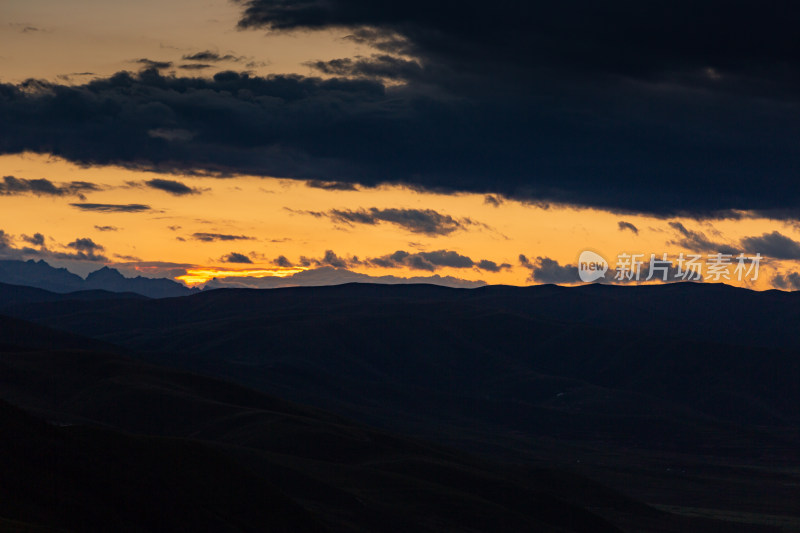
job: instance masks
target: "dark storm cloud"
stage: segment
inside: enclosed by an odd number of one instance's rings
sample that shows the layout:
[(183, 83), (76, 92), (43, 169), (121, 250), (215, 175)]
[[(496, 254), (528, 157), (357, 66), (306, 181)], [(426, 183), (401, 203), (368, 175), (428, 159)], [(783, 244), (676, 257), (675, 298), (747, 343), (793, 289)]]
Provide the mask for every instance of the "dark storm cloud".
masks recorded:
[(619, 221), (618, 223), (618, 227), (620, 231), (629, 230), (635, 234), (638, 235), (639, 231), (637, 227), (633, 224), (625, 221)]
[(629, 0), (598, 4), (587, 0), (565, 3), (520, 2), (516, 0), (501, 0), (490, 4), (477, 0), (459, 2), (416, 0), (377, 3), (369, 0), (236, 0), (245, 9), (239, 26), (283, 30), (346, 27), (355, 29), (353, 39), (374, 43), (387, 52), (401, 52), (421, 59), (437, 68), (450, 69), (457, 65), (473, 75), (496, 73), (499, 83), (511, 77), (530, 79), (533, 74), (526, 69), (549, 66), (573, 71), (623, 75), (643, 80), (678, 75), (685, 71), (701, 70), (710, 81), (729, 74), (761, 70), (758, 65), (774, 66), (777, 61), (795, 62), (800, 55), (793, 38), (797, 12), (790, 6), (777, 2), (760, 5), (755, 10), (749, 2), (712, 0), (679, 0), (665, 4), (643, 4)]
[(797, 216), (787, 206), (800, 205), (800, 182), (794, 178), (800, 163), (800, 50), (795, 41), (798, 7), (783, 1), (756, 6), (744, 1), (688, 0), (657, 4), (637, 2), (491, 2), (375, 2), (364, 0), (241, 0), (241, 27), (273, 30), (347, 29), (351, 39), (374, 47), (367, 57), (344, 58), (313, 64), (326, 79), (296, 75), (253, 76), (229, 71), (208, 79), (160, 75), (157, 68), (71, 85), (32, 81), (17, 85), (0, 83), (0, 131), (14, 131), (0, 140), (0, 153), (51, 152), (81, 163), (116, 163), (128, 166), (229, 176), (239, 173), (364, 184), (401, 183), (423, 189), (493, 194), (529, 201), (586, 205), (627, 213), (645, 212), (666, 216), (689, 213), (700, 218), (751, 209), (780, 218)]
[(317, 180), (310, 180), (306, 181), (306, 187), (335, 191), (354, 191), (358, 190), (356, 186), (352, 183), (340, 182), (333, 182)]
[(747, 237), (742, 239), (741, 243), (744, 251), (753, 254), (760, 253), (763, 255), (779, 259), (800, 259), (800, 243), (775, 231), (771, 233), (765, 233), (761, 236), (757, 237)]
[(154, 179), (144, 182), (148, 187), (164, 191), (176, 196), (179, 196), (195, 194), (199, 194), (199, 191), (177, 181), (164, 179)]
[(403, 209), (393, 208), (381, 209), (373, 207), (369, 209), (350, 210), (346, 209), (335, 209), (325, 212), (313, 212), (303, 211), (303, 213), (319, 217), (325, 216), (336, 222), (352, 225), (357, 224), (374, 225), (384, 222), (394, 224), (413, 233), (419, 233), (434, 236), (448, 235), (459, 229), (464, 229), (469, 226), (478, 224), (469, 219), (456, 219), (449, 215), (443, 214), (431, 209)]
[(241, 235), (236, 235), (213, 233), (209, 233), (199, 232), (193, 234), (192, 237), (195, 240), (206, 242), (226, 241), (247, 240), (253, 240), (254, 238), (249, 236)]
[(89, 182), (77, 181), (61, 184), (56, 184), (47, 179), (21, 179), (14, 176), (4, 176), (0, 185), (0, 195), (8, 195), (31, 194), (42, 196), (75, 196), (85, 200), (84, 193), (102, 190), (98, 185)]
[(134, 213), (147, 211), (151, 210), (150, 206), (141, 204), (107, 204), (85, 203), (71, 203), (70, 205), (84, 211), (90, 211), (106, 213), (117, 212)]
[(772, 282), (773, 287), (785, 290), (800, 290), (800, 273), (796, 272), (791, 272), (784, 275), (782, 274), (777, 274), (773, 277)]
[(498, 272), (503, 269), (512, 267), (505, 263), (501, 265), (489, 260), (474, 261), (469, 257), (450, 250), (441, 250), (429, 252), (420, 252), (412, 253), (400, 250), (390, 254), (379, 257), (367, 259), (366, 263), (376, 267), (392, 268), (406, 267), (417, 270), (433, 271), (445, 267), (462, 269), (473, 267), (490, 272)]
[(221, 261), (228, 263), (248, 264), (252, 264), (252, 260), (247, 256), (240, 253), (232, 252), (226, 255), (221, 258)]

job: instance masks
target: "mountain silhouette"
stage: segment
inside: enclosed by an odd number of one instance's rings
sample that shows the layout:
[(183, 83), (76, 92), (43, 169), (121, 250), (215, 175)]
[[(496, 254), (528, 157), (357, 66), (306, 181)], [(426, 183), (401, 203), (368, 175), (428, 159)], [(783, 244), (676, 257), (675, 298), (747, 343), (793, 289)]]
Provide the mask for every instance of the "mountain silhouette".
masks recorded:
[(154, 298), (185, 296), (197, 292), (197, 289), (190, 289), (175, 281), (163, 278), (148, 278), (140, 276), (133, 278), (126, 278), (117, 270), (106, 266), (89, 274), (86, 279), (70, 272), (66, 269), (53, 267), (44, 261), (34, 261), (0, 260), (0, 283), (35, 287), (58, 293), (91, 290), (100, 290), (116, 292), (130, 292)]

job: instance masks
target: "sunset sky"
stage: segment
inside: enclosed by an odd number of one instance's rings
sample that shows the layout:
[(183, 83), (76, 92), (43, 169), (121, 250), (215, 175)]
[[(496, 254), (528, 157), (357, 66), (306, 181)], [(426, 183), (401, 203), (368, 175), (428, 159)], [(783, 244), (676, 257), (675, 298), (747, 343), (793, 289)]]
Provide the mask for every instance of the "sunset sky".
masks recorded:
[(375, 277), (447, 277), (450, 285), (577, 283), (575, 265), (582, 250), (593, 250), (614, 264), (621, 253), (664, 254), (762, 254), (757, 281), (722, 280), (759, 289), (800, 289), (800, 119), (798, 48), (771, 7), (754, 14), (742, 3), (693, 10), (689, 1), (643, 12), (622, 1), (597, 9), (590, 1), (567, 7), (499, 1), (487, 13), (483, 3), (241, 0), (234, 1), (4, 0), (0, 12), (0, 259), (41, 259), (83, 275), (109, 264), (129, 276), (169, 277), (194, 285), (217, 279), (259, 287), (258, 278), (284, 277), (326, 267), (332, 283), (349, 271)]

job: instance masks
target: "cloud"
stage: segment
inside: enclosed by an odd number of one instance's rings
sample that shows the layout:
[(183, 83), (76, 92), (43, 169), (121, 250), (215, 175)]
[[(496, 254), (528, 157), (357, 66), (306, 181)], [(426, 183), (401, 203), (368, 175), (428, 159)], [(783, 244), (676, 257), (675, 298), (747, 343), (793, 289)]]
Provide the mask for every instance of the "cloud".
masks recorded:
[(195, 240), (206, 242), (226, 241), (247, 240), (253, 240), (254, 238), (249, 236), (241, 235), (236, 235), (213, 233), (209, 233), (199, 232), (193, 234), (192, 237)]
[(36, 233), (32, 236), (22, 235), (22, 240), (34, 246), (42, 247), (45, 246), (45, 238), (43, 234), (39, 233)]
[(282, 255), (281, 255), (275, 259), (274, 264), (280, 267), (288, 268), (293, 266), (293, 263), (284, 256)]
[(104, 232), (119, 231), (119, 228), (115, 227), (116, 226), (104, 225), (106, 226), (94, 225), (95, 229), (99, 231)]
[(306, 65), (324, 74), (340, 76), (351, 76), (371, 78), (401, 79), (403, 80), (418, 79), (422, 77), (423, 69), (419, 62), (383, 54), (375, 54), (368, 58), (347, 58), (324, 61), (317, 61), (307, 62)]
[[(638, 279), (634, 273), (630, 278), (616, 279), (618, 273), (613, 264), (603, 278), (598, 281), (599, 283), (620, 284), (630, 284), (650, 282), (656, 283), (663, 282), (703, 281), (702, 277), (694, 280), (694, 274), (690, 275), (679, 271), (678, 267), (672, 264), (666, 265), (655, 263), (652, 276), (650, 280), (650, 256), (639, 259), (643, 262), (639, 267)], [(570, 264), (562, 265), (556, 260), (546, 257), (537, 257), (532, 262), (525, 255), (521, 254), (519, 258), (520, 264), (531, 272), (528, 281), (533, 281), (538, 283), (567, 284), (581, 283), (577, 266)], [(666, 272), (661, 268), (662, 266), (666, 266)], [(660, 261), (660, 257), (656, 257), (655, 261)]]
[(203, 70), (214, 67), (212, 65), (199, 63), (192, 63), (190, 64), (182, 64), (177, 67), (184, 70)]
[(337, 191), (355, 191), (359, 189), (355, 185), (351, 183), (341, 182), (335, 182), (316, 180), (310, 180), (306, 181), (306, 186), (319, 189)]
[(75, 181), (58, 185), (46, 179), (22, 179), (11, 176), (4, 176), (1, 184), (0, 182), (0, 195), (16, 195), (29, 193), (39, 196), (76, 196), (81, 199), (85, 199), (84, 193), (102, 190), (97, 184), (81, 181)]
[[(24, 260), (33, 257), (41, 259), (51, 259), (73, 261), (80, 261), (103, 262), (108, 260), (104, 254), (105, 248), (90, 238), (77, 238), (65, 245), (55, 243), (54, 249), (47, 247), (47, 239), (42, 233), (35, 233), (31, 236), (24, 234), (16, 238), (0, 229), (0, 257), (5, 259)], [(20, 240), (27, 245), (19, 248), (13, 243)]]
[[(320, 71), (337, 76), (384, 76), (406, 81), (406, 90), (432, 87), (496, 113), (494, 121), (473, 115), (466, 124), (453, 120), (452, 137), (442, 137), (436, 145), (443, 159), (448, 148), (463, 146), (455, 128), (462, 126), (487, 133), (468, 146), (491, 144), (493, 149), (477, 150), (451, 165), (465, 171), (465, 182), (486, 184), (492, 181), (486, 153), (494, 153), (496, 179), (518, 196), (529, 193), (554, 200), (592, 203), (612, 207), (672, 214), (685, 209), (705, 214), (722, 208), (780, 206), (783, 200), (769, 188), (776, 185), (796, 202), (799, 189), (788, 182), (799, 158), (790, 151), (799, 139), (790, 125), (797, 120), (798, 52), (790, 37), (796, 9), (774, 4), (754, 10), (743, 4), (683, 0), (642, 10), (627, 2), (598, 5), (587, 0), (565, 4), (502, 0), (488, 8), (485, 2), (467, 0), (455, 5), (417, 0), (368, 6), (361, 0), (237, 0), (243, 9), (239, 27), (292, 31), (350, 28), (351, 39), (380, 51), (369, 58), (343, 58), (314, 64)], [(779, 167), (767, 187), (753, 190), (752, 183), (760, 179), (759, 165), (774, 160)], [(429, 176), (440, 161), (432, 158), (419, 174)], [(424, 139), (413, 156), (424, 157)], [(757, 43), (743, 48), (742, 39)], [(537, 178), (525, 181), (523, 171)], [(470, 179), (486, 172), (480, 181)], [(683, 36), (677, 46), (674, 35)], [(580, 155), (578, 163), (568, 155)]]
[(703, 253), (710, 252), (728, 254), (736, 254), (740, 252), (734, 247), (724, 243), (711, 241), (704, 233), (687, 229), (681, 222), (670, 222), (669, 226), (676, 230), (679, 234), (682, 237), (676, 241), (671, 241), (667, 244), (675, 244), (683, 247), (691, 251)]
[(127, 258), (119, 257), (127, 262), (114, 264), (114, 268), (118, 270), (127, 277), (132, 277), (141, 276), (155, 278), (176, 278), (187, 274), (187, 269), (195, 265), (179, 263), (152, 261), (142, 261), (135, 258)]
[(90, 238), (78, 238), (65, 246), (68, 248), (74, 250), (74, 252), (51, 252), (51, 256), (60, 259), (68, 259), (86, 261), (108, 261), (107, 257), (101, 254), (105, 249), (103, 246), (96, 243)]
[(200, 194), (198, 190), (190, 187), (178, 181), (163, 179), (152, 179), (145, 182), (148, 187), (159, 190), (164, 191), (176, 196), (181, 196), (195, 194)]
[(786, 274), (777, 274), (773, 277), (772, 282), (773, 287), (785, 290), (800, 290), (800, 273), (796, 272), (790, 272)]
[(449, 215), (439, 213), (431, 209), (403, 209), (393, 208), (381, 209), (373, 207), (369, 209), (352, 210), (348, 209), (333, 209), (326, 212), (298, 211), (292, 211), (312, 215), (318, 217), (327, 217), (336, 222), (351, 225), (355, 224), (374, 225), (384, 222), (393, 224), (413, 233), (419, 233), (431, 236), (444, 236), (472, 225), (480, 225), (467, 218), (456, 219)]
[(741, 244), (745, 251), (752, 254), (760, 253), (763, 255), (779, 259), (800, 259), (800, 243), (775, 231), (771, 233), (765, 233), (759, 237), (747, 237), (742, 239)]
[[(362, 0), (238, 0), (242, 28), (294, 31), (345, 29), (353, 40), (372, 48), (364, 57), (342, 57), (315, 64), (319, 76), (292, 74), (263, 76), (228, 71), (205, 77), (163, 75), (164, 61), (147, 60), (141, 73), (118, 73), (76, 85), (33, 80), (0, 84), (0, 131), (14, 131), (0, 140), (0, 153), (49, 152), (83, 164), (118, 164), (152, 170), (206, 173), (221, 176), (252, 174), (305, 180), (318, 179), (372, 186), (389, 183), (442, 192), (465, 191), (527, 201), (589, 206), (625, 213), (711, 217), (750, 210), (786, 218), (800, 202), (799, 162), (800, 49), (793, 40), (797, 7), (775, 2), (753, 9), (745, 2), (678, 0), (645, 8), (631, 2), (498, 2), (399, 2), (367, 3)], [(190, 132), (188, 136), (169, 138), (151, 135), (160, 131)]]
[(119, 212), (130, 213), (134, 213), (147, 211), (151, 210), (150, 206), (141, 204), (107, 204), (85, 203), (71, 203), (70, 205), (84, 211), (90, 211), (106, 213)]
[(525, 255), (520, 255), (519, 258), (521, 265), (531, 271), (528, 281), (534, 281), (538, 283), (555, 284), (567, 284), (580, 282), (577, 266), (571, 265), (560, 265), (558, 261), (547, 257), (538, 257), (531, 262)]
[(322, 266), (328, 266), (336, 268), (346, 268), (362, 264), (358, 258), (354, 256), (348, 259), (340, 257), (332, 250), (326, 250), (325, 254), (320, 258), (309, 258), (302, 255), (299, 261), (300, 266), (308, 267), (313, 266), (321, 267)]
[(139, 58), (141, 59), (132, 60), (133, 63), (137, 63), (144, 66), (144, 68), (160, 70), (161, 69), (166, 69), (172, 67), (173, 63), (170, 61), (163, 61), (153, 60), (146, 58)]
[(247, 256), (240, 253), (232, 252), (226, 255), (221, 258), (221, 261), (228, 263), (252, 264), (252, 260)]
[(198, 52), (185, 55), (183, 55), (182, 59), (190, 61), (205, 62), (213, 62), (230, 61), (237, 62), (243, 60), (243, 57), (235, 56), (230, 54), (220, 55), (219, 53), (208, 50)]
[(507, 263), (498, 264), (493, 261), (483, 259), (479, 261), (476, 265), (479, 269), (495, 273), (499, 272), (504, 269), (510, 269), (511, 265)]
[(638, 235), (639, 231), (637, 227), (633, 224), (625, 221), (619, 221), (618, 223), (618, 227), (620, 231), (629, 230), (635, 234)]
[(497, 207), (504, 203), (503, 198), (497, 195), (485, 195), (484, 199), (484, 203), (492, 206)]
[(400, 250), (391, 254), (368, 259), (364, 262), (373, 266), (385, 268), (393, 268), (406, 267), (410, 269), (432, 271), (445, 267), (461, 269), (473, 267), (490, 272), (497, 272), (512, 266), (506, 263), (499, 265), (493, 261), (487, 260), (474, 261), (469, 257), (450, 250), (441, 250), (429, 252), (420, 252), (412, 253)]

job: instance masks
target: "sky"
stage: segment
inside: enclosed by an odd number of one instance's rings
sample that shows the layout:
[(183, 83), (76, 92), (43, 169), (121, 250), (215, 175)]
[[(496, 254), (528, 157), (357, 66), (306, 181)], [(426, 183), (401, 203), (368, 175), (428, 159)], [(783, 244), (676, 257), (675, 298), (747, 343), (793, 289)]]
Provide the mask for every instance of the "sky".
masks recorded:
[[(699, 256), (705, 268), (720, 253), (731, 262), (728, 276), (705, 275), (705, 280), (763, 289), (800, 290), (800, 124), (797, 9), (786, 3), (681, 1), (655, 5), (622, 1), (607, 3), (464, 2), (368, 2), (364, 0), (218, 0), (208, 1), (4, 0), (0, 16), (0, 259), (41, 259), (84, 275), (107, 264), (130, 276), (170, 277), (191, 285), (272, 286), (279, 279), (291, 284), (323, 268), (328, 280), (413, 278), (460, 286), (488, 284), (578, 283), (579, 256), (586, 249), (602, 255), (624, 283), (637, 282), (621, 266), (626, 255), (641, 254), (644, 282), (651, 254), (670, 261), (669, 281), (683, 279), (678, 257)], [(751, 267), (758, 256), (758, 275), (736, 279), (737, 260)]]

